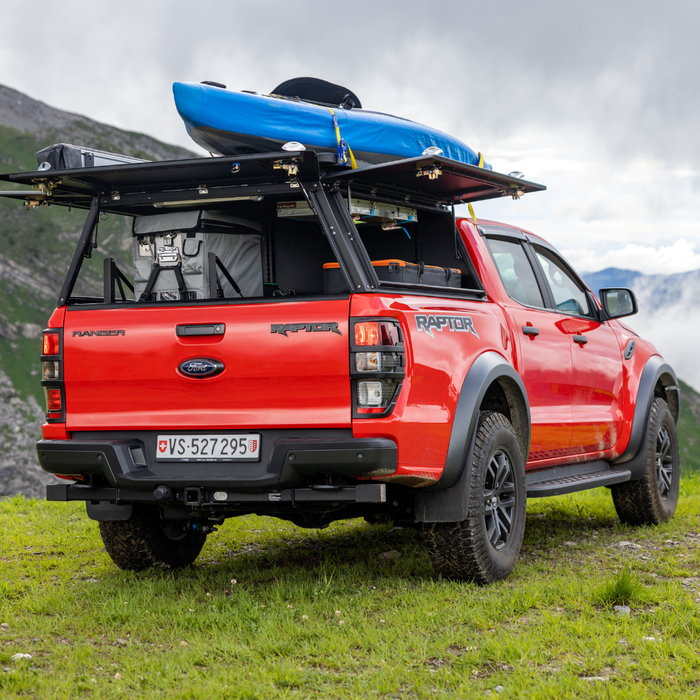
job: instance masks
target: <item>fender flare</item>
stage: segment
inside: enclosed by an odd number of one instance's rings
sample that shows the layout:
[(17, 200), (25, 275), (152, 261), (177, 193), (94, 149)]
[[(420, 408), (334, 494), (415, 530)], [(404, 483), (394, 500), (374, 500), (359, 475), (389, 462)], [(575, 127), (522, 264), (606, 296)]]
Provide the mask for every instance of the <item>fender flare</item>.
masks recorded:
[(480, 407), (488, 389), (497, 381), (505, 392), (520, 445), (524, 464), (528, 458), (530, 439), (530, 408), (524, 384), (521, 377), (507, 360), (496, 352), (488, 351), (479, 356), (472, 365), (463, 382), (453, 420), (452, 429), (443, 474), (435, 484), (420, 490), (415, 497), (415, 520), (419, 522), (461, 522), (466, 518), (469, 500), (470, 472), (464, 467), (470, 463), (473, 453)]
[(631, 480), (637, 480), (643, 478), (646, 464), (646, 456), (643, 451), (648, 422), (657, 384), (661, 381), (664, 386), (668, 404), (676, 424), (680, 413), (680, 393), (675, 372), (659, 355), (653, 355), (648, 360), (644, 368), (639, 384), (635, 406), (631, 433), (628, 444), (624, 452), (618, 457), (611, 461), (611, 465), (617, 466), (622, 465), (632, 472)]

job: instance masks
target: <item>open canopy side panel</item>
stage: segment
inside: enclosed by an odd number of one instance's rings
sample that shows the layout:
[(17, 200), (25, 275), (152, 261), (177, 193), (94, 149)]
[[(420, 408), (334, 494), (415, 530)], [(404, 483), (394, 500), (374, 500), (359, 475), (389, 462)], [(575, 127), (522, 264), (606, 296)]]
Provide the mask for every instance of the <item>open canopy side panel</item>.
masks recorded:
[(29, 192), (13, 190), (0, 191), (0, 196), (23, 200), (31, 206), (51, 204), (90, 209), (93, 197), (99, 197), (100, 210), (136, 215), (143, 213), (144, 208), (176, 206), (198, 208), (242, 198), (264, 196), (266, 187), (291, 187), (290, 180), (298, 179), (316, 181), (319, 177), (318, 162), (314, 151), (300, 152), (284, 152), (232, 157), (208, 158), (62, 170), (52, 170), (0, 175), (0, 181), (37, 188)]
[(325, 175), (324, 180), (351, 186), (353, 192), (370, 194), (373, 198), (393, 201), (397, 199), (419, 203), (438, 202), (449, 205), (510, 196), (517, 198), (527, 193), (545, 190), (545, 186), (512, 175), (508, 175), (438, 156), (423, 156)]

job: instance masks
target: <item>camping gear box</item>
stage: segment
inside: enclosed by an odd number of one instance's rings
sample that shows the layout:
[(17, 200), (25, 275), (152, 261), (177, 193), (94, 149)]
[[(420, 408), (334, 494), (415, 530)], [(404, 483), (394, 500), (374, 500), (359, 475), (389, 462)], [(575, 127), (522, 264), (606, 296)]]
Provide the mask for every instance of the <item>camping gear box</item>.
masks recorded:
[(69, 169), (87, 167), (111, 166), (125, 164), (145, 163), (150, 161), (121, 154), (116, 154), (95, 149), (81, 147), (63, 143), (58, 143), (40, 150), (36, 153), (39, 170), (56, 169)]
[[(391, 259), (371, 262), (380, 281), (389, 283), (393, 282), (412, 284), (460, 288), (461, 284), (461, 273), (460, 269), (433, 266), (422, 263), (412, 263), (400, 260)], [(324, 290), (326, 294), (334, 294), (348, 292), (349, 288), (338, 263), (325, 263), (324, 268)]]
[(135, 271), (134, 280), (135, 298), (153, 301), (174, 301), (184, 299), (201, 299), (254, 297), (263, 295), (262, 250), (261, 226), (255, 222), (237, 217), (202, 210), (135, 217), (133, 227), (134, 240), (133, 244)]

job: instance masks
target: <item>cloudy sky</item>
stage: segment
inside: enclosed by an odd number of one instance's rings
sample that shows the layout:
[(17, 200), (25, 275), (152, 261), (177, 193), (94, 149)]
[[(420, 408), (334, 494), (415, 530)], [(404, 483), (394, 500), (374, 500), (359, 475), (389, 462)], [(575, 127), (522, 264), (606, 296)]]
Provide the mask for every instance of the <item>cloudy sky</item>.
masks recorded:
[(290, 77), (309, 75), (344, 84), (358, 94), (365, 107), (418, 120), (458, 136), (504, 173), (517, 170), (550, 189), (521, 199), (477, 204), (477, 214), (522, 226), (548, 238), (582, 271), (614, 266), (668, 273), (700, 268), (700, 40), (700, 4), (670, 0), (559, 2), (544, 0), (492, 3), (457, 0), (320, 2), (315, 0), (241, 2), (237, 0), (121, 0), (117, 3), (71, 0), (61, 2), (0, 0), (0, 82), (51, 105), (198, 150), (188, 137), (172, 103), (171, 82), (215, 80), (234, 88), (266, 92)]

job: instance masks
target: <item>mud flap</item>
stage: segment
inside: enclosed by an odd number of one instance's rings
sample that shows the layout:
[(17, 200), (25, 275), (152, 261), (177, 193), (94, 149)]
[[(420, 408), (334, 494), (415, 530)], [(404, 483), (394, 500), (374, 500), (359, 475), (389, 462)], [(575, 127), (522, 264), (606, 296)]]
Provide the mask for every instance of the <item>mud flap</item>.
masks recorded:
[(106, 501), (94, 501), (96, 502), (87, 501), (86, 506), (87, 514), (90, 519), (103, 522), (114, 521), (124, 521), (129, 520), (132, 516), (133, 508), (133, 504), (117, 504)]
[(476, 435), (477, 431), (473, 429), (467, 454), (465, 466), (458, 481), (452, 486), (442, 491), (423, 493), (418, 493), (415, 500), (415, 520), (419, 522), (433, 523), (440, 522), (462, 522), (466, 519), (469, 505), (471, 472), (471, 467), (474, 451)]

